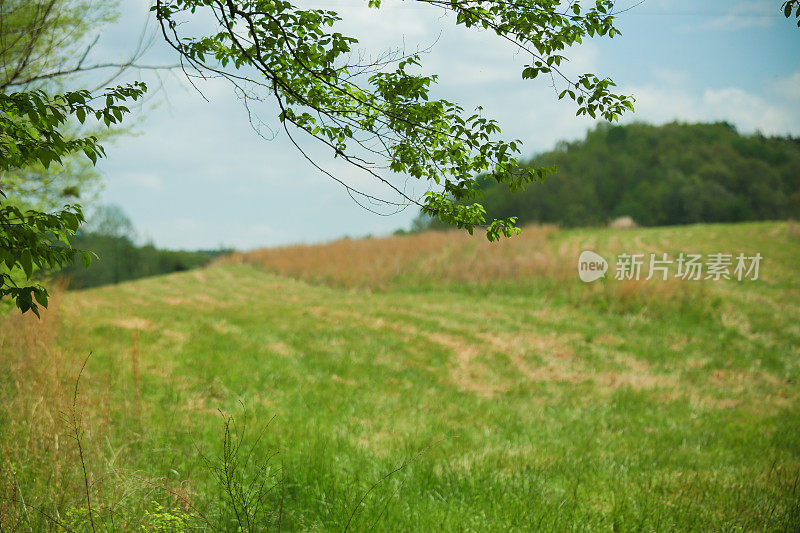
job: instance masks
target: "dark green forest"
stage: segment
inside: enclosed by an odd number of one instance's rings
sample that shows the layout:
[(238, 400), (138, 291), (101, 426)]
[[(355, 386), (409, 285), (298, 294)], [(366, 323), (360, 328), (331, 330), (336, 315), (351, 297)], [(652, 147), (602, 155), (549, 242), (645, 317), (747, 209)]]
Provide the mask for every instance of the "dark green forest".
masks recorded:
[(77, 249), (90, 250), (96, 255), (88, 269), (78, 262), (61, 270), (59, 276), (69, 278), (69, 288), (79, 289), (122, 282), (123, 281), (187, 270), (203, 266), (219, 255), (231, 251), (177, 251), (160, 249), (151, 244), (138, 247), (129, 237), (87, 233), (73, 239), (73, 244)]
[[(489, 218), (518, 216), (520, 223), (542, 222), (571, 227), (603, 225), (618, 217), (631, 216), (637, 224), (645, 226), (783, 219), (800, 217), (800, 139), (742, 135), (728, 123), (698, 124), (671, 123), (661, 126), (636, 123), (619, 127), (605, 123), (588, 132), (584, 140), (559, 143), (555, 150), (537, 156), (528, 163), (532, 166), (557, 165), (557, 173), (523, 191), (510, 192), (507, 186), (485, 179), (480, 183), (485, 196), (482, 200)], [(415, 223), (417, 229), (440, 226), (438, 222), (421, 219)]]
[(233, 251), (229, 249), (190, 251), (180, 251), (160, 249), (151, 244), (136, 245), (137, 233), (131, 221), (119, 206), (99, 206), (78, 233), (71, 241), (72, 246), (81, 250), (90, 250), (94, 257), (88, 269), (78, 260), (60, 271), (58, 275), (69, 280), (69, 288), (78, 289), (117, 283), (124, 281), (162, 274), (183, 271), (203, 266), (216, 257)]

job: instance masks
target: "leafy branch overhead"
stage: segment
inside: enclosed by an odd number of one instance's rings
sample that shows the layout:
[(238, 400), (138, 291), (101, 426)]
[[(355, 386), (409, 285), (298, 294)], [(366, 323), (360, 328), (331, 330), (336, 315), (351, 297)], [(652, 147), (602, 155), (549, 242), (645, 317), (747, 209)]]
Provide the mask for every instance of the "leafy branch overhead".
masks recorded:
[(797, 18), (797, 24), (800, 28), (800, 0), (789, 0), (782, 3), (782, 8), (784, 16), (788, 19), (792, 18), (794, 11), (794, 17)]
[[(69, 92), (51, 97), (41, 90), (18, 92), (0, 94), (0, 170), (7, 171), (37, 162), (47, 167), (53, 162), (62, 163), (62, 156), (81, 151), (94, 162), (105, 154), (95, 135), (67, 140), (59, 129), (74, 117), (82, 124), (90, 117), (102, 122), (107, 126), (121, 122), (122, 116), (130, 111), (122, 102), (128, 99), (138, 99), (146, 89), (144, 83), (136, 82), (107, 90), (105, 94), (93, 97), (87, 90)], [(92, 103), (98, 99), (104, 104), (98, 108)]]
[[(300, 130), (326, 146), (334, 154), (388, 186), (400, 196), (396, 203), (345, 187), (365, 200), (401, 207), (414, 204), (447, 224), (472, 231), (485, 226), (490, 241), (519, 232), (515, 218), (486, 221), (486, 212), (479, 202), (478, 176), (486, 175), (517, 190), (552, 173), (554, 168), (524, 168), (519, 161), (521, 142), (500, 140), (498, 122), (483, 116), (480, 108), (471, 114), (454, 102), (431, 98), (430, 92), (438, 76), (421, 74), (421, 56), (416, 53), (365, 61), (353, 53), (358, 39), (334, 31), (340, 15), (325, 9), (302, 9), (286, 0), (157, 0), (153, 7), (166, 40), (179, 53), (185, 66), (203, 76), (221, 76), (233, 83), (245, 103), (272, 100), (277, 104), (278, 120), (296, 147), (310, 160), (292, 134)], [(590, 8), (549, 0), (416, 0), (450, 14), (458, 26), (490, 31), (524, 52), (529, 59), (521, 72), (524, 79), (535, 79), (545, 75), (563, 84), (558, 98), (569, 98), (578, 105), (577, 113), (614, 120), (633, 107), (632, 98), (613, 92), (614, 81), (587, 73), (572, 80), (561, 71), (566, 49), (591, 36), (616, 36), (612, 0), (597, 0)], [(422, 179), (432, 187), (422, 198), (412, 197), (391, 183), (389, 173)], [(215, 18), (218, 28), (213, 34), (191, 34), (191, 21), (209, 16)], [(370, 7), (380, 8), (381, 0), (369, 0)], [(335, 180), (340, 179), (312, 163)]]
[[(81, 90), (51, 96), (40, 90), (0, 93), (0, 173), (21, 169), (34, 164), (41, 164), (47, 167), (54, 163), (61, 164), (64, 158), (75, 153), (82, 153), (94, 163), (105, 154), (95, 135), (73, 138), (65, 137), (62, 131), (71, 121), (96, 120), (108, 126), (119, 123), (129, 111), (124, 102), (141, 98), (146, 89), (144, 83), (136, 82), (109, 89), (103, 94), (93, 97), (89, 91)], [(52, 214), (29, 209), (24, 211), (8, 203), (0, 185), (0, 268), (0, 297), (11, 296), (22, 312), (30, 310), (38, 315), (38, 305), (47, 306), (48, 293), (44, 287), (31, 281), (35, 271), (61, 267), (71, 263), (79, 252), (70, 245), (69, 237), (74, 235), (84, 218), (79, 205), (68, 205)], [(90, 261), (90, 255), (84, 252), (82, 257), (85, 264)], [(23, 272), (24, 282), (15, 274), (19, 271)]]

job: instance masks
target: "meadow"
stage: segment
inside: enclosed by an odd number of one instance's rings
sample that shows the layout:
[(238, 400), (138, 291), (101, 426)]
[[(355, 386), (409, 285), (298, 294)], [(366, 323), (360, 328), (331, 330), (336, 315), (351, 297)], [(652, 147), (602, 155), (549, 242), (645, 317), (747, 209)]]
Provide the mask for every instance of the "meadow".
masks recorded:
[[(690, 531), (799, 531), (800, 520), (800, 227), (789, 221), (614, 230), (530, 226), (517, 238), (493, 244), (460, 232), (429, 233), (263, 250), (229, 256), (201, 269), (81, 291), (62, 291), (41, 321), (11, 314), (0, 326), (0, 530), (236, 530), (247, 516), (244, 529), (387, 531)], [(582, 249), (595, 249), (607, 258), (621, 252), (760, 253), (764, 258), (757, 281), (614, 281), (613, 274), (591, 285), (579, 282), (575, 265)]]

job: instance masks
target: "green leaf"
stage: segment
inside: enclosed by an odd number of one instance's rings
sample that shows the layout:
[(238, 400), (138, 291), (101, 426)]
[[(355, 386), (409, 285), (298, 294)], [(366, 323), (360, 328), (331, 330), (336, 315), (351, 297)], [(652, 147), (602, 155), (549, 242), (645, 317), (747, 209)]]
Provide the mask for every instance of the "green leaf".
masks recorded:
[(38, 288), (33, 290), (33, 293), (36, 300), (42, 307), (47, 308), (48, 304), (48, 295), (47, 291), (43, 288)]
[(19, 261), (22, 268), (25, 274), (27, 279), (30, 279), (33, 271), (32, 258), (30, 250), (26, 248), (21, 252)]

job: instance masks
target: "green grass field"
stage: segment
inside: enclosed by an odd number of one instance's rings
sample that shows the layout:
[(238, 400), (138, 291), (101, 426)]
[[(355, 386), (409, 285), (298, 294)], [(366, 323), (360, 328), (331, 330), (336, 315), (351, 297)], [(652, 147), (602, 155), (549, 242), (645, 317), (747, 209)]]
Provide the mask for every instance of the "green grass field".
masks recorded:
[[(236, 417), (235, 436), (252, 443), (260, 427), (267, 424), (257, 454), (277, 452), (261, 476), (278, 485), (266, 497), (266, 506), (282, 508), (284, 529), (422, 531), (641, 530), (800, 530), (800, 234), (791, 222), (642, 229), (553, 231), (542, 240), (542, 253), (563, 256), (569, 275), (459, 282), (433, 276), (397, 276), (375, 288), (306, 281), (311, 275), (281, 276), (245, 261), (63, 295), (56, 346), (73, 379), (85, 355), (92, 353), (82, 377), (80, 401), (87, 415), (86, 453), (107, 472), (144, 477), (172, 487), (199, 509), (211, 508), (219, 490), (199, 453), (218, 454), (222, 444), (222, 412)], [(586, 286), (577, 279), (572, 252), (590, 246), (608, 257), (618, 252), (760, 252), (764, 257), (759, 281), (598, 283)], [(20, 466), (19, 489), (36, 490), (35, 474)], [(79, 493), (62, 496), (63, 507), (83, 505)], [(98, 500), (106, 478), (96, 473)]]

